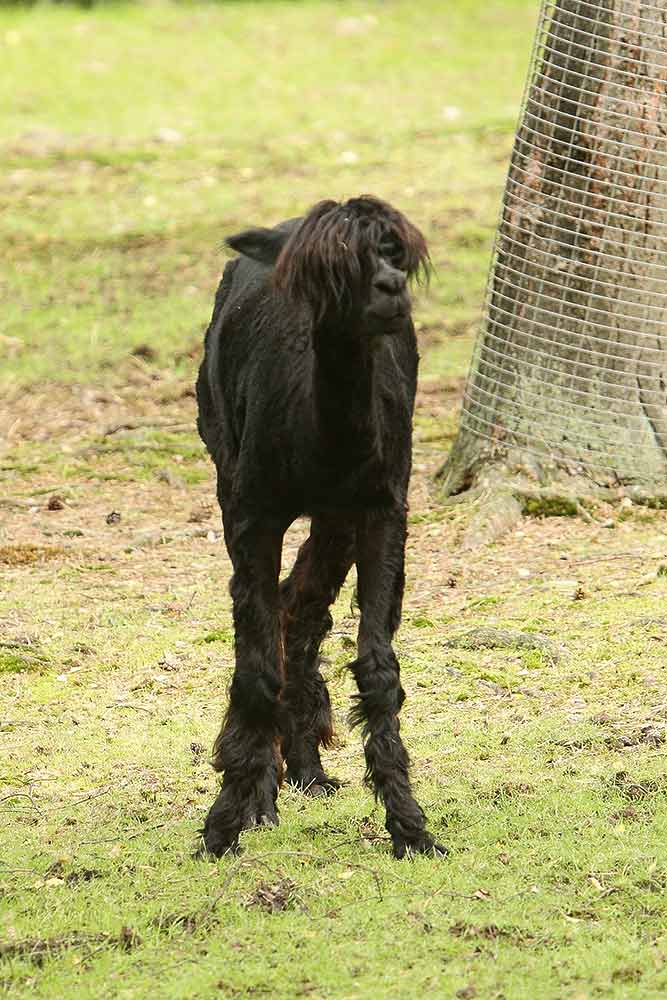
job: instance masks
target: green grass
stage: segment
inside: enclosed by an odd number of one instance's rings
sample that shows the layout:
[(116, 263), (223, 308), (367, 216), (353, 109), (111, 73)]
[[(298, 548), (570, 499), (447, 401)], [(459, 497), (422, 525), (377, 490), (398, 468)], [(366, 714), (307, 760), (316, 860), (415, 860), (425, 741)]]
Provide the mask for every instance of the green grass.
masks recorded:
[[(7, 702), (3, 847), (5, 984), (10, 991), (43, 996), (70, 995), (143, 996), (168, 981), (168, 996), (412, 997), (429, 988), (450, 994), (474, 986), (478, 996), (559, 997), (564, 995), (658, 997), (666, 984), (660, 961), (666, 912), (664, 723), (648, 680), (664, 660), (646, 639), (656, 627), (631, 622), (659, 616), (665, 600), (664, 583), (634, 601), (603, 594), (585, 605), (551, 587), (529, 601), (515, 584), (487, 614), (463, 613), (457, 623), (515, 624), (523, 615), (555, 635), (553, 621), (567, 634), (568, 652), (557, 671), (542, 658), (507, 651), (450, 651), (443, 648), (443, 627), (408, 615), (399, 643), (409, 697), (404, 726), (415, 760), (415, 778), (434, 829), (453, 851), (448, 862), (395, 863), (389, 855), (380, 812), (360, 788), (361, 755), (357, 737), (347, 735), (341, 717), (352, 687), (335, 665), (349, 657), (344, 637), (353, 634), (346, 593), (337, 608), (338, 629), (328, 644), (329, 673), (343, 744), (330, 754), (331, 764), (350, 784), (330, 803), (308, 802), (286, 789), (281, 795), (282, 827), (272, 832), (246, 835), (243, 857), (209, 866), (190, 858), (194, 828), (201, 822), (214, 785), (205, 759), (232, 659), (225, 635), (202, 631), (216, 608), (214, 581), (205, 581), (206, 567), (197, 574), (197, 620), (183, 614), (171, 622), (168, 609), (185, 597), (184, 582), (160, 596), (142, 592), (128, 572), (117, 571), (95, 621), (66, 589), (47, 646), (53, 668), (37, 677), (16, 674)], [(30, 602), (33, 627), (54, 616), (52, 595), (40, 588)], [(11, 949), (47, 941), (52, 952), (12, 956)]]
[[(522, 0), (485, 4), (459, 0), (444, 11), (440, 5), (296, 3), (99, 8), (91, 12), (54, 7), (2, 12), (3, 57), (0, 63), (0, 101), (4, 106), (0, 182), (4, 246), (0, 288), (7, 303), (3, 333), (19, 342), (17, 354), (0, 370), (0, 384), (19, 385), (39, 376), (68, 381), (106, 375), (137, 345), (149, 343), (165, 366), (200, 337), (222, 261), (218, 248), (224, 235), (252, 222), (271, 223), (298, 213), (318, 199), (370, 190), (396, 201), (428, 232), (438, 274), (422, 315), (439, 324), (469, 324), (479, 311), (479, 294), (529, 50), (535, 3)], [(494, 87), (486, 86), (489, 58), (493, 60)]]
[[(533, 0), (396, 3), (241, 3), (0, 9), (1, 222), (0, 451), (0, 990), (11, 996), (411, 1000), (425, 995), (490, 1000), (647, 1000), (665, 995), (667, 779), (665, 760), (665, 511), (592, 509), (593, 523), (572, 518), (535, 519), (479, 554), (457, 549), (460, 512), (434, 502), (429, 481), (453, 436), (536, 14)], [(450, 859), (392, 860), (380, 810), (363, 788), (361, 739), (345, 723), (352, 687), (346, 668), (357, 629), (351, 579), (342, 592), (324, 654), (340, 742), (326, 762), (347, 784), (333, 800), (306, 802), (289, 788), (281, 791), (279, 829), (245, 835), (243, 856), (209, 865), (192, 859), (196, 836), (216, 788), (207, 757), (219, 724), (234, 657), (227, 575), (211, 468), (194, 431), (193, 377), (223, 255), (218, 248), (226, 232), (295, 215), (319, 198), (366, 192), (385, 196), (405, 210), (428, 236), (437, 275), (415, 305), (422, 354), (404, 620), (397, 642), (408, 698), (402, 717), (418, 794)], [(480, 628), (496, 630), (495, 649), (474, 639)], [(287, 564), (301, 536), (299, 526), (287, 537)]]

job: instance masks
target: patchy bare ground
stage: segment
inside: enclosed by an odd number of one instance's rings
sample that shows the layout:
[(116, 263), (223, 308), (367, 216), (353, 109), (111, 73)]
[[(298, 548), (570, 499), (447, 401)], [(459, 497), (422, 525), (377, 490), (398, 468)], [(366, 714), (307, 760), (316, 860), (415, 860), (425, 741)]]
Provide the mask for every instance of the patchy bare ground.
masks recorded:
[[(126, 383), (118, 388), (43, 386), (0, 402), (0, 426), (6, 427), (0, 533), (0, 559), (7, 572), (33, 574), (48, 565), (50, 575), (58, 565), (107, 564), (113, 578), (129, 572), (135, 580), (148, 578), (152, 590), (167, 586), (177, 571), (182, 582), (195, 588), (203, 560), (207, 576), (212, 570), (208, 557), (215, 556), (215, 572), (223, 582), (230, 575), (213, 488), (213, 470), (196, 436), (192, 377), (175, 379), (135, 356), (128, 361)], [(527, 597), (555, 584), (575, 600), (587, 598), (601, 587), (628, 596), (654, 578), (667, 557), (667, 516), (630, 505), (600, 505), (590, 520), (560, 517), (523, 520), (518, 530), (478, 553), (459, 552), (460, 530), (471, 511), (441, 505), (433, 479), (449, 436), (441, 430), (456, 417), (463, 379), (425, 378), (418, 394), (408, 554), (407, 613), (456, 619), (479, 593), (488, 598), (519, 589)], [(288, 533), (283, 563), (288, 567), (308, 525), (301, 521)]]

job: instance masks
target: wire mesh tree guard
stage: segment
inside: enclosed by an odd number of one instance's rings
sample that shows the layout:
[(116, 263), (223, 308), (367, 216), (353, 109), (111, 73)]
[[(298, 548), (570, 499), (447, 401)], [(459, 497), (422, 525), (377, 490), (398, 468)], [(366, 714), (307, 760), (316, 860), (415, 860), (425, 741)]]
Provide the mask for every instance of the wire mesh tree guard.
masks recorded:
[(443, 472), (445, 491), (456, 494), (472, 484), (480, 469), (499, 459), (544, 481), (570, 473), (603, 485), (635, 484), (649, 489), (667, 485), (667, 0), (542, 0), (530, 69), (504, 195), (481, 324), (465, 391), (459, 435)]

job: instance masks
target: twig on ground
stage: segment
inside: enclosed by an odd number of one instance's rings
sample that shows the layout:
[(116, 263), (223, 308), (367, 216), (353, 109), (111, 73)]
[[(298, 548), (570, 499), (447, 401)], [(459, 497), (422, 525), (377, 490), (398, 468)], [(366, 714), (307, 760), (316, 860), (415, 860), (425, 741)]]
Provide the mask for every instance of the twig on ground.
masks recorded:
[(42, 811), (37, 805), (34, 801), (33, 797), (29, 793), (21, 792), (17, 792), (15, 793), (11, 793), (0, 798), (0, 803), (14, 799), (19, 798), (25, 798), (29, 800), (31, 805), (36, 811), (41, 813)]
[(87, 846), (91, 846), (104, 843), (116, 843), (122, 841), (128, 842), (141, 836), (146, 833), (152, 832), (162, 828), (168, 824), (164, 822), (148, 827), (144, 828), (126, 836), (122, 835), (106, 838), (102, 838), (90, 841), (83, 841), (79, 843), (78, 847)]
[(103, 437), (108, 437), (113, 435), (122, 431), (130, 431), (134, 430), (155, 428), (164, 430), (169, 429), (175, 432), (191, 430), (193, 425), (180, 421), (168, 420), (161, 420), (153, 418), (135, 418), (137, 419), (123, 421), (119, 423), (111, 425), (103, 432)]
[(241, 858), (235, 862), (225, 878), (219, 890), (201, 914), (202, 920), (206, 920), (214, 910), (217, 904), (224, 895), (236, 875), (249, 859)]
[(127, 702), (116, 702), (106, 706), (108, 710), (116, 708), (123, 709), (127, 708), (145, 712), (150, 715), (156, 714), (153, 710), (139, 704)]
[(120, 785), (110, 785), (105, 788), (85, 796), (68, 804), (65, 808), (73, 808), (87, 801), (95, 799), (107, 794), (117, 788), (125, 786)]
[(658, 560), (664, 558), (662, 555), (658, 554), (652, 557), (646, 554), (646, 550), (637, 550), (633, 551), (628, 551), (602, 554), (576, 560), (568, 560), (568, 566), (586, 565), (595, 562), (634, 558), (644, 560), (652, 558)]

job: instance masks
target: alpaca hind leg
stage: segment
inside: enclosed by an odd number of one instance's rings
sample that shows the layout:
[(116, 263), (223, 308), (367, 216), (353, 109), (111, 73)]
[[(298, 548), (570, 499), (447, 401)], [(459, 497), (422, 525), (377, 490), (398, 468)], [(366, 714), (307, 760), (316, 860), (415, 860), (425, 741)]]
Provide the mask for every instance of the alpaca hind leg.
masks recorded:
[(319, 748), (330, 744), (333, 734), (329, 694), (320, 670), (319, 649), (332, 624), (329, 608), (335, 599), (354, 560), (355, 527), (337, 518), (313, 517), (309, 539), (300, 548), (294, 567), (280, 587), (281, 611), (284, 638), (286, 682), (283, 698), (283, 752), (287, 767), (286, 779), (309, 795), (327, 794), (339, 787), (339, 782), (325, 773), (322, 767)]

